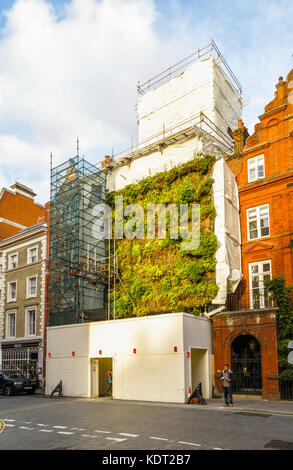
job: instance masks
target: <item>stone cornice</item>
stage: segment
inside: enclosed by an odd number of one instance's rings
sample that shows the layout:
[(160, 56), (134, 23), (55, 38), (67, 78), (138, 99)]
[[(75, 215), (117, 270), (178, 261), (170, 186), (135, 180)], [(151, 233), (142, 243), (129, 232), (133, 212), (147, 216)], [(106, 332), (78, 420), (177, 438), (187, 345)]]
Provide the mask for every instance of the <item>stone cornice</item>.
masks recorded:
[(223, 312), (216, 314), (215, 315), (216, 318), (234, 319), (245, 318), (254, 318), (257, 316), (259, 317), (270, 316), (274, 317), (279, 308), (276, 307), (272, 307), (270, 308), (262, 309), (258, 309), (242, 310), (231, 312)]

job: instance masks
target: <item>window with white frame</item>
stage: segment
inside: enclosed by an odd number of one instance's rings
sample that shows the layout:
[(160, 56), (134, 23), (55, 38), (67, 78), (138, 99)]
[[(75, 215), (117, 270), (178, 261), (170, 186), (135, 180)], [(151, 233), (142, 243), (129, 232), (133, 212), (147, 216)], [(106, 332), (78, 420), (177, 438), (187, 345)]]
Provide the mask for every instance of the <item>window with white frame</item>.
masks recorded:
[(27, 278), (27, 298), (34, 297), (38, 296), (37, 295), (37, 277), (35, 276), (33, 277), (31, 277)]
[(29, 264), (37, 262), (38, 252), (38, 246), (30, 248), (27, 251), (27, 263)]
[(8, 256), (9, 260), (8, 263), (9, 269), (13, 269), (17, 268), (18, 264), (18, 254), (12, 254)]
[(15, 337), (16, 335), (16, 312), (7, 312), (6, 321), (6, 337), (8, 338)]
[(248, 235), (248, 240), (250, 240), (265, 237), (270, 235), (269, 216), (269, 204), (264, 205), (255, 207), (247, 210)]
[(271, 306), (272, 302), (264, 285), (264, 281), (271, 279), (272, 275), (271, 264), (271, 260), (263, 261), (249, 264), (249, 275), (250, 297), (250, 308), (263, 308)]
[(8, 296), (8, 302), (15, 301), (16, 301), (17, 297), (17, 282), (15, 281), (13, 282), (9, 282), (8, 285), (8, 290), (7, 288)]
[(248, 168), (248, 182), (251, 182), (265, 177), (265, 176), (264, 155), (259, 155), (259, 156), (252, 158), (251, 158), (247, 160)]
[(26, 332), (27, 336), (35, 336), (36, 334), (36, 309), (34, 308), (30, 308), (26, 310)]

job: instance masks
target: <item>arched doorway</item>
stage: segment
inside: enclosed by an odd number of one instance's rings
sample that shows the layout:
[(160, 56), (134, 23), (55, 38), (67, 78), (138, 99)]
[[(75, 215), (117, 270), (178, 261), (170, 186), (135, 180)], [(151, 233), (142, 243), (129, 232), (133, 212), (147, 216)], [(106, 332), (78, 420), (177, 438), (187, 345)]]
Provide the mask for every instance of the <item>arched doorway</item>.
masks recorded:
[(234, 393), (243, 394), (262, 395), (262, 382), (261, 359), (261, 348), (260, 344), (256, 338), (250, 335), (239, 335), (233, 342), (231, 346), (231, 366), (234, 373)]

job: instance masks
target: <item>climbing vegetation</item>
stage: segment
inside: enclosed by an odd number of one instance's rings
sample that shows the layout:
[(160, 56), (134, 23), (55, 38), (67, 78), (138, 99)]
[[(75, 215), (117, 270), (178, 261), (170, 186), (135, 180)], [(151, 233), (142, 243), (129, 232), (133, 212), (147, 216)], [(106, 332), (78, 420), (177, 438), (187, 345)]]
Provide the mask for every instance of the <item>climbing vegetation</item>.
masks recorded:
[(278, 307), (278, 310), (276, 314), (278, 333), (278, 356), (280, 376), (283, 377), (289, 377), (293, 378), (293, 365), (288, 364), (288, 344), (293, 338), (293, 307), (292, 300), (293, 286), (286, 286), (285, 279), (281, 276), (274, 276), (273, 279), (264, 281), (266, 287), (270, 293), (272, 298), (276, 303)]
[[(166, 213), (166, 239), (160, 239), (157, 232), (153, 239), (147, 238), (146, 219), (145, 215), (143, 227), (144, 239), (131, 239), (124, 238), (116, 241), (116, 255), (120, 280), (116, 283), (115, 296), (115, 318), (121, 318), (131, 316), (143, 316), (151, 313), (184, 312), (199, 314), (204, 310), (206, 304), (210, 303), (217, 295), (218, 288), (215, 281), (215, 267), (216, 263), (215, 254), (218, 247), (217, 239), (214, 233), (214, 220), (216, 215), (213, 199), (211, 172), (216, 159), (212, 156), (206, 155), (176, 167), (167, 172), (163, 172), (151, 177), (145, 178), (136, 184), (129, 185), (120, 191), (107, 193), (107, 202), (115, 212), (115, 196), (123, 196), (124, 209), (129, 204), (141, 204), (146, 215), (148, 204), (172, 204), (179, 208), (179, 204), (188, 204), (188, 226), (191, 231), (192, 215), (191, 204), (200, 204), (200, 244), (196, 250), (183, 250), (181, 237), (175, 238), (172, 236), (172, 225), (170, 212)], [(132, 214), (127, 213), (123, 220), (124, 224), (131, 221)], [(140, 226), (138, 222), (132, 226), (134, 231)], [(155, 227), (158, 228), (158, 220), (155, 218)], [(112, 290), (112, 305), (114, 295)]]

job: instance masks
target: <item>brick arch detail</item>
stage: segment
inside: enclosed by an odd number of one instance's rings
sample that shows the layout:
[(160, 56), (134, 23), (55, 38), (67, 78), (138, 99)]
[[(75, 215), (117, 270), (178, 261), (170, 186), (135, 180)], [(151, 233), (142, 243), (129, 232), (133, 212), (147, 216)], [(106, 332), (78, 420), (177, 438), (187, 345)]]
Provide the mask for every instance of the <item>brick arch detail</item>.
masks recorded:
[(225, 340), (224, 343), (224, 350), (229, 347), (231, 348), (233, 341), (239, 336), (245, 335), (249, 335), (255, 337), (258, 341), (261, 347), (261, 352), (263, 349), (264, 344), (263, 339), (258, 333), (256, 333), (254, 329), (245, 328), (237, 331), (232, 332)]

